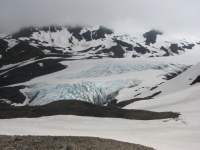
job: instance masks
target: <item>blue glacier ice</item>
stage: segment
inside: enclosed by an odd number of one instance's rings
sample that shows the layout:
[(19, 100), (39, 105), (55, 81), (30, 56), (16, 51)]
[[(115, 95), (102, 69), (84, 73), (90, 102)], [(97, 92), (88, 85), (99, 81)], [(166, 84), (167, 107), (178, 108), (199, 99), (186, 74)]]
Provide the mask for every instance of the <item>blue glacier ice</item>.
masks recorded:
[(128, 79), (124, 80), (117, 80), (106, 82), (99, 82), (83, 81), (79, 83), (73, 84), (53, 84), (41, 83), (33, 85), (28, 88), (32, 89), (30, 90), (31, 91), (26, 93), (29, 99), (31, 100), (29, 105), (42, 105), (55, 101), (60, 100), (64, 100), (75, 99), (85, 101), (96, 104), (102, 105), (109, 102), (114, 99), (119, 90), (126, 87), (131, 87), (136, 86), (142, 81), (140, 81), (136, 79)]

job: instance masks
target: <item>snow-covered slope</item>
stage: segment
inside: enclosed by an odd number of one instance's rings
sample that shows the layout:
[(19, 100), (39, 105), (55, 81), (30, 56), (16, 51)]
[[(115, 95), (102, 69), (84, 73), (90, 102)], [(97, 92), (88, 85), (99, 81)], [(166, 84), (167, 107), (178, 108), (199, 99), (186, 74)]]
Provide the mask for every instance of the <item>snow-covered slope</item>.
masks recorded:
[[(1, 65), (9, 65), (8, 64), (21, 62), (28, 59), (38, 57), (50, 57), (48, 56), (70, 57), (74, 59), (81, 59), (85, 58), (89, 59), (96, 58), (126, 58), (149, 57), (164, 57), (169, 56), (180, 55), (192, 49), (198, 45), (199, 39), (190, 38), (186, 39), (182, 39), (168, 35), (167, 33), (162, 33), (154, 30), (144, 33), (137, 34), (133, 36), (126, 35), (116, 35), (113, 30), (107, 28), (102, 26), (88, 27), (60, 27), (48, 26), (50, 27), (36, 28), (32, 27), (23, 29), (18, 32), (14, 33), (13, 35), (7, 36), (1, 39), (0, 46), (5, 45), (7, 46), (0, 51), (1, 59), (0, 58)], [(28, 54), (27, 53), (31, 48), (34, 49), (35, 53), (32, 52)]]
[[(151, 88), (165, 81), (165, 80), (177, 75), (189, 68), (193, 63), (188, 63), (184, 61), (180, 62), (180, 57), (175, 57), (187, 54), (191, 51), (199, 48), (196, 39), (178, 39), (164, 33), (160, 34), (153, 30), (145, 33), (137, 34), (133, 37), (128, 35), (117, 35), (111, 30), (105, 27), (100, 26), (92, 27), (55, 27), (51, 26), (42, 28), (26, 28), (10, 36), (7, 36), (0, 40), (0, 87), (16, 84), (26, 87), (27, 91), (19, 87), (13, 87), (17, 90), (12, 94), (7, 96), (3, 87), (0, 99), (4, 101), (13, 103), (15, 105), (43, 105), (53, 101), (72, 99), (77, 99), (99, 104), (105, 104), (116, 98), (120, 101), (140, 96)], [(19, 91), (25, 99), (19, 101), (13, 98), (14, 93)], [(108, 58), (110, 60), (104, 59), (98, 60), (95, 58)], [(146, 72), (152, 76), (145, 76)], [(154, 41), (149, 40), (153, 37)], [(81, 59), (75, 61), (72, 59)], [(92, 59), (90, 60), (81, 60), (83, 59)], [(11, 91), (8, 87), (6, 90)], [(174, 57), (169, 58), (163, 56)], [(114, 60), (109, 58), (116, 58)], [(156, 58), (155, 60), (150, 58)], [(140, 60), (140, 58), (145, 60)]]
[(157, 92), (161, 91), (163, 92), (156, 97), (158, 97), (169, 94), (186, 89), (191, 87), (191, 85), (192, 81), (196, 79), (199, 74), (200, 76), (200, 63), (197, 64), (189, 69), (178, 76), (161, 85), (157, 85), (159, 86), (155, 89), (151, 91), (150, 90), (142, 91), (141, 95), (137, 97), (145, 97)]
[[(132, 96), (138, 92), (133, 90), (137, 88), (143, 83), (148, 86), (155, 85), (162, 81), (166, 81), (151, 92), (162, 90), (162, 93), (153, 99), (135, 102), (125, 107), (124, 109), (140, 109), (160, 112), (161, 111), (172, 111), (180, 113), (180, 117), (174, 120), (173, 119), (151, 120), (148, 121), (106, 118), (85, 117), (73, 116), (56, 116), (36, 118), (26, 118), (8, 119), (0, 120), (0, 134), (15, 135), (59, 135), (82, 136), (90, 136), (108, 138), (133, 143), (141, 144), (161, 150), (183, 150), (183, 149), (187, 150), (191, 149), (198, 150), (200, 146), (199, 136), (200, 138), (200, 114), (199, 105), (200, 89), (199, 82), (193, 85), (189, 85), (200, 73), (200, 64), (198, 63), (187, 70), (178, 76), (172, 79), (167, 81), (159, 77), (159, 75), (165, 72), (162, 70), (156, 70), (150, 69), (118, 74), (111, 74), (107, 76), (84, 78), (77, 78), (77, 82), (84, 80), (89, 80), (91, 85), (90, 88), (95, 86), (91, 82), (98, 81), (110, 81), (112, 85), (107, 87), (111, 88), (113, 85), (112, 80), (121, 79), (125, 79), (131, 76), (140, 80), (141, 83), (137, 86), (128, 89), (132, 91)], [(51, 85), (47, 89), (54, 88), (50, 93), (61, 88), (63, 83), (71, 83), (75, 81), (74, 79), (58, 79), (57, 76), (64, 73), (64, 70), (50, 75), (46, 76), (36, 78), (26, 83), (27, 85), (43, 81)], [(92, 68), (93, 65), (83, 68), (83, 66), (79, 66), (80, 61), (73, 62), (61, 62), (67, 64), (73, 63), (73, 67), (69, 69), (69, 73), (71, 72), (76, 73), (80, 68), (83, 70)], [(48, 84), (35, 84), (33, 86), (34, 90), (38, 88), (38, 91)], [(118, 92), (125, 100), (126, 94), (130, 94), (126, 90)], [(152, 60), (155, 64), (159, 64), (159, 58)], [(90, 64), (92, 60), (88, 60), (83, 63), (83, 65)], [(78, 85), (86, 90), (88, 86)], [(120, 87), (121, 83), (127, 84), (128, 83), (118, 81)], [(191, 64), (190, 57), (188, 57), (188, 63)], [(124, 60), (120, 59), (118, 60), (121, 64)], [(175, 62), (168, 58), (168, 62)], [(57, 83), (58, 85), (51, 86), (53, 83)], [(105, 83), (103, 88), (107, 88)], [(195, 55), (200, 54), (196, 52)], [(97, 91), (92, 89), (91, 89), (91, 91)], [(95, 61), (96, 63), (101, 60)], [(152, 64), (149, 61), (148, 64)]]
[(0, 134), (41, 135), (62, 135), (95, 136), (142, 144), (158, 149), (182, 149), (199, 149), (200, 126), (199, 95), (200, 88), (198, 83), (190, 85), (195, 78), (200, 75), (200, 47), (198, 39), (181, 39), (162, 33), (153, 30), (133, 36), (125, 35), (117, 35), (111, 30), (102, 26), (90, 27), (79, 27), (75, 28), (67, 27), (51, 27), (42, 28), (30, 28), (24, 29), (17, 33), (0, 39), (0, 101), (17, 106), (32, 105), (44, 105), (54, 101), (63, 100), (76, 99), (96, 104), (104, 105), (115, 99), (117, 103), (136, 98), (142, 98), (150, 96), (161, 91), (161, 93), (151, 99), (138, 101), (123, 107), (123, 109), (141, 109), (155, 111), (171, 111), (180, 113), (180, 117), (175, 120), (169, 119), (145, 121), (118, 119), (69, 116), (60, 116), (44, 117), (32, 119), (20, 119), (0, 120)]
[(141, 144), (147, 146), (152, 147), (159, 150), (198, 150), (200, 146), (200, 139), (199, 141), (200, 133), (200, 114), (199, 107), (200, 87), (198, 84), (184, 90), (147, 101), (138, 101), (127, 107), (128, 108), (142, 109), (154, 111), (171, 111), (180, 112), (181, 116), (175, 120), (171, 119), (155, 120), (143, 121), (145, 120), (134, 120), (122, 119), (106, 118), (84, 117), (68, 115), (52, 116), (48, 117), (34, 118), (26, 118), (8, 119), (0, 120), (0, 134), (13, 135), (57, 135), (62, 136), (66, 135), (75, 136), (89, 136), (106, 138), (118, 140), (126, 142)]

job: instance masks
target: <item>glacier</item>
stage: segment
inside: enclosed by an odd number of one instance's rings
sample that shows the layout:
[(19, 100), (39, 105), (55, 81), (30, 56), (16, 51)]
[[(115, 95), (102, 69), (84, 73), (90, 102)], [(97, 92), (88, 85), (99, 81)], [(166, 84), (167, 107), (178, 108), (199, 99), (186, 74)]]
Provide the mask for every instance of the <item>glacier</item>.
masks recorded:
[[(89, 69), (88, 67), (80, 71), (69, 70), (69, 74), (59, 74), (54, 76), (52, 80), (59, 80), (62, 82), (55, 82), (49, 83), (45, 81), (29, 85), (30, 91), (26, 93), (27, 98), (28, 96), (29, 101), (28, 105), (44, 105), (51, 102), (61, 100), (68, 100), (73, 99), (85, 101), (95, 104), (103, 105), (113, 100), (117, 97), (119, 91), (125, 88), (129, 88), (137, 86), (141, 83), (143, 83), (142, 79), (136, 75), (130, 76), (125, 75), (125, 73), (132, 72), (138, 72), (146, 70), (161, 70), (160, 74), (156, 75), (160, 80), (163, 76), (172, 72), (182, 72), (191, 66), (189, 65), (181, 64), (166, 62), (150, 61), (136, 60), (135, 61), (125, 60), (119, 62), (118, 60), (109, 60), (105, 59), (100, 61), (88, 61), (84, 64), (79, 64), (79, 60), (78, 62), (71, 66), (82, 66), (89, 65)], [(113, 80), (111, 77), (113, 75), (119, 75), (121, 74), (121, 78), (119, 79), (113, 76)], [(99, 81), (96, 77), (99, 77), (106, 80)], [(108, 78), (106, 77), (111, 76)], [(93, 80), (90, 79), (93, 78)]]
[(182, 72), (186, 69), (190, 67), (190, 65), (181, 64), (165, 62), (146, 61), (138, 60), (133, 61), (127, 60), (120, 61), (120, 63), (116, 60), (106, 60), (99, 62), (94, 64), (94, 65), (92, 68), (74, 73), (65, 74), (57, 77), (59, 79), (67, 79), (86, 78), (97, 77), (104, 76), (108, 76), (112, 75), (121, 74), (129, 72), (134, 72), (147, 70), (151, 69), (156, 70), (161, 70), (165, 73), (178, 72)]
[(80, 83), (68, 84), (54, 84), (42, 83), (34, 84), (28, 87), (32, 90), (26, 93), (27, 96), (30, 100), (28, 104), (32, 106), (37, 105), (44, 105), (51, 102), (59, 100), (68, 100), (73, 99), (85, 101), (92, 103), (101, 105), (105, 104), (109, 102), (115, 98), (119, 90), (123, 89), (122, 88), (138, 86), (141, 81), (136, 79), (127, 79), (123, 80), (117, 80), (105, 82), (101, 82), (81, 81)]

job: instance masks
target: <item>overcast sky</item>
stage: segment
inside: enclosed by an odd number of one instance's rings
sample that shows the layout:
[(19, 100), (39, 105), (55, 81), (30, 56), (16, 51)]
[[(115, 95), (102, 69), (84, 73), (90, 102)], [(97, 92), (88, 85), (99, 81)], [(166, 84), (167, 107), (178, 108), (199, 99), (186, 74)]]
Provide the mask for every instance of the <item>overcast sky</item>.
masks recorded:
[(146, 31), (152, 29), (157, 29), (163, 31), (167, 33), (172, 33), (182, 35), (190, 35), (200, 38), (200, 0), (0, 0), (0, 32), (5, 32), (9, 33), (14, 32), (18, 30), (23, 27), (34, 26), (39, 26), (37, 27), (52, 25), (50, 24), (59, 25), (102, 25), (110, 28), (120, 33), (126, 33), (130, 34), (135, 32)]

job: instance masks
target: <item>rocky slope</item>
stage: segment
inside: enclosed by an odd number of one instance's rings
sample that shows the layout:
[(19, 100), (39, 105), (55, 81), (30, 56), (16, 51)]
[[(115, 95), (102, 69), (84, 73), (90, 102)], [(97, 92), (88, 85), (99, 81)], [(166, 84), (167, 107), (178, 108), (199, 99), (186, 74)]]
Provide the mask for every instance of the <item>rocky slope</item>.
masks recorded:
[[(13, 34), (0, 39), (0, 66), (21, 62), (27, 60), (31, 58), (38, 58), (55, 56), (57, 57), (61, 57), (84, 58), (104, 58), (109, 57), (113, 58), (136, 57), (157, 57), (178, 55), (184, 52), (193, 48), (200, 41), (188, 41), (184, 39), (175, 39), (159, 31), (155, 30), (151, 30), (148, 32), (139, 34), (134, 36), (124, 35), (116, 35), (113, 30), (107, 28), (102, 26), (90, 27), (60, 27), (51, 26), (47, 27), (39, 28), (32, 27), (23, 29)], [(78, 55), (80, 57), (73, 57)]]
[(0, 135), (0, 149), (10, 149), (8, 150), (21, 149), (26, 150), (35, 149), (50, 150), (48, 149), (59, 150), (104, 150), (102, 149), (117, 150), (133, 149), (142, 150), (153, 150), (153, 148), (143, 146), (138, 144), (134, 144), (107, 139), (91, 137), (65, 136), (6, 136)]

